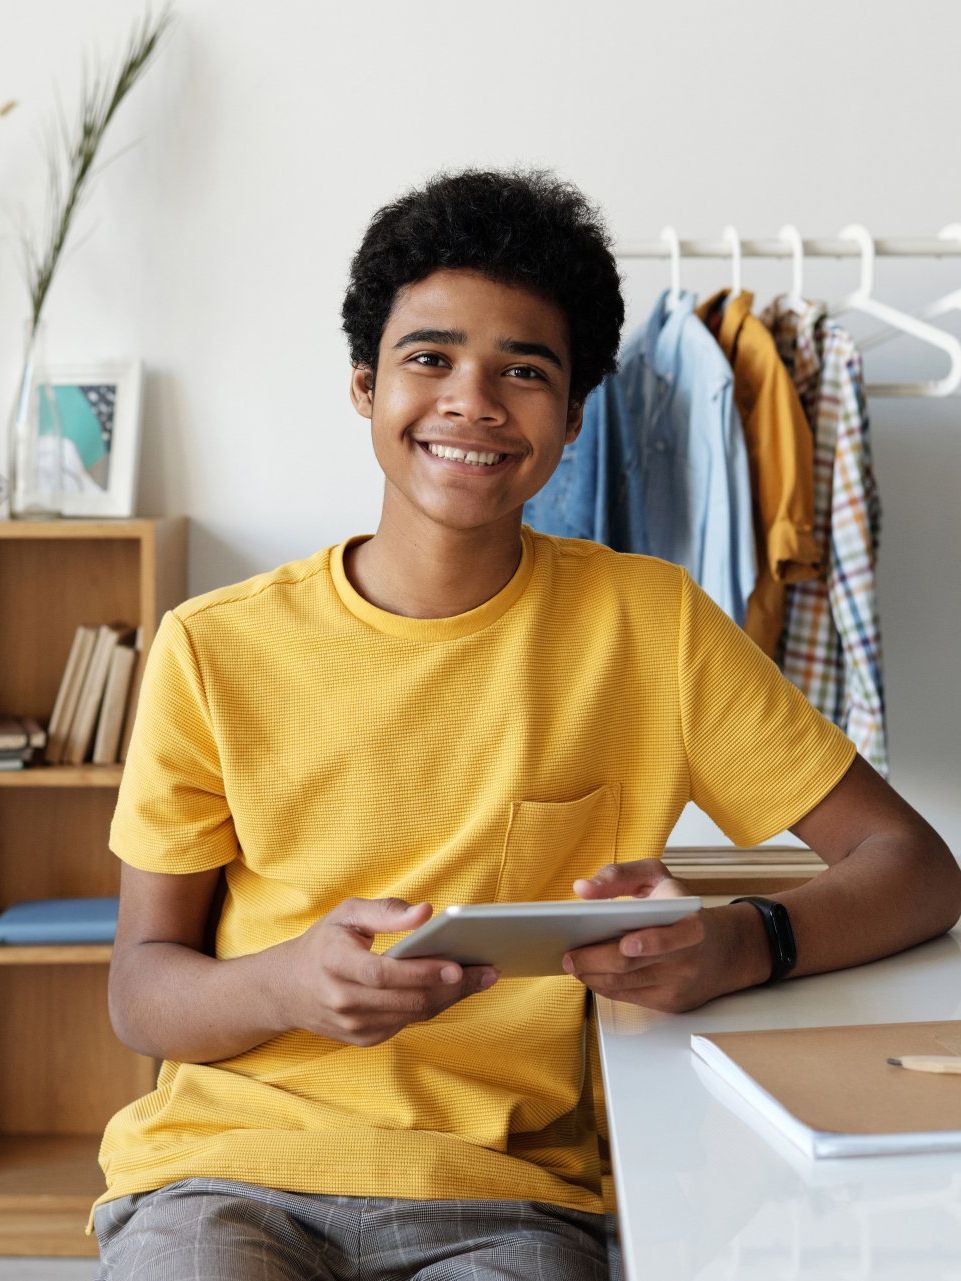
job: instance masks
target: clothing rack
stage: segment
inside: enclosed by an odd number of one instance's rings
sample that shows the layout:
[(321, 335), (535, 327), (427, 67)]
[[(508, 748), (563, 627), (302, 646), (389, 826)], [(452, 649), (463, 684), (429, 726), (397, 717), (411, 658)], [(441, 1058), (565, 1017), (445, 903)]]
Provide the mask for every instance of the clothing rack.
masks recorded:
[[(882, 322), (887, 329), (870, 337), (865, 345), (872, 346), (890, 333), (909, 334), (949, 356), (950, 371), (942, 378), (920, 382), (875, 384), (865, 387), (868, 395), (908, 397), (942, 397), (956, 394), (961, 386), (961, 340), (928, 322), (923, 316), (912, 316), (873, 297), (874, 264), (877, 256), (909, 258), (961, 258), (961, 224), (949, 224), (934, 237), (874, 239), (864, 225), (850, 224), (834, 238), (803, 240), (795, 226), (785, 225), (774, 239), (742, 240), (733, 226), (726, 226), (718, 240), (680, 240), (673, 226), (664, 227), (658, 239), (619, 244), (614, 251), (618, 259), (669, 259), (671, 264), (670, 303), (676, 302), (680, 292), (680, 262), (686, 258), (728, 259), (731, 263), (731, 296), (741, 293), (741, 258), (794, 259), (793, 299), (803, 298), (802, 275), (805, 260), (813, 257), (860, 258), (861, 286), (834, 305), (833, 312), (855, 310)], [(930, 318), (961, 307), (961, 289), (932, 303), (924, 315)]]
[[(946, 257), (961, 257), (961, 239), (940, 239), (936, 237), (895, 238), (875, 239), (873, 252), (879, 257), (937, 258)], [(835, 238), (801, 240), (804, 257), (859, 258), (863, 251), (855, 241)], [(681, 258), (707, 258), (730, 259), (732, 252), (731, 240), (719, 239), (679, 240)], [(771, 239), (745, 239), (740, 241), (740, 252), (743, 257), (790, 259), (794, 252), (787, 240)], [(624, 243), (614, 249), (617, 258), (670, 258), (671, 250), (667, 240), (653, 239)]]

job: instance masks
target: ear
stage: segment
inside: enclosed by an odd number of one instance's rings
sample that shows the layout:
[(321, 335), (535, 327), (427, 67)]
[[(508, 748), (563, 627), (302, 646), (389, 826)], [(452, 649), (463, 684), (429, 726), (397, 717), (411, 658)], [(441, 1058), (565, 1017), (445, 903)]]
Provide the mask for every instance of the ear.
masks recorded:
[(565, 433), (565, 444), (570, 444), (577, 438), (582, 426), (584, 407), (584, 402), (571, 401), (568, 406)]
[(359, 414), (368, 419), (372, 418), (373, 397), (374, 393), (373, 376), (371, 369), (364, 365), (355, 365), (352, 371), (349, 390), (352, 403)]

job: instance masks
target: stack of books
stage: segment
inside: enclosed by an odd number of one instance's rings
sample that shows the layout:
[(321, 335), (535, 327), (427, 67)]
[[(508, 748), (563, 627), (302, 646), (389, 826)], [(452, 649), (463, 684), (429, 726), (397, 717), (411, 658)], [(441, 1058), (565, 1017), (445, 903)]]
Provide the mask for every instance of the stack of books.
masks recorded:
[(110, 764), (125, 760), (139, 687), (142, 664), (142, 629), (120, 622), (95, 626), (81, 625), (76, 630), (48, 726), (45, 760), (48, 764), (79, 765), (89, 760), (96, 764)]
[(0, 715), (0, 771), (21, 770), (41, 755), (47, 741), (46, 733), (38, 722), (32, 718), (4, 715)]

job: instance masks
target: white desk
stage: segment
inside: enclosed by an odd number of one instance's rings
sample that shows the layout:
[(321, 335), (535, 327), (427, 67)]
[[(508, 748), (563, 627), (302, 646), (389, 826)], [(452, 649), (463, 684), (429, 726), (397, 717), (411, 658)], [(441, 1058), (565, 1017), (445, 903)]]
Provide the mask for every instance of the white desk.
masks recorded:
[(599, 999), (598, 1022), (625, 1270), (628, 1281), (952, 1281), (961, 1281), (961, 1153), (810, 1161), (772, 1129), (689, 1052), (689, 1037), (693, 1032), (960, 1018), (961, 1014), (961, 926), (947, 936), (870, 965), (728, 996), (686, 1015), (662, 1015)]

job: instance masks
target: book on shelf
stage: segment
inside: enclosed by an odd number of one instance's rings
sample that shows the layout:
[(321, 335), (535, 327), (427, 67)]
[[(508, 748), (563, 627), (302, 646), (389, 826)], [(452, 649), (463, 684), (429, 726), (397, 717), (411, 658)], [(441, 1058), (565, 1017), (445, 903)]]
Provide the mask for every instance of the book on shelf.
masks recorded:
[(144, 668), (145, 656), (143, 650), (143, 628), (138, 626), (133, 645), (136, 657), (126, 704), (122, 734), (118, 754), (118, 761), (125, 762), (133, 728)]
[(0, 754), (14, 751), (33, 750), (44, 746), (46, 742), (46, 733), (33, 717), (4, 715), (0, 713)]
[(47, 736), (40, 724), (33, 717), (0, 715), (0, 770), (8, 770), (20, 769), (33, 762), (38, 756), (46, 744)]
[(47, 729), (47, 740), (45, 759), (48, 764), (59, 764), (62, 760), (68, 732), (75, 713), (82, 686), (96, 638), (97, 628), (81, 624), (76, 629)]
[(112, 655), (117, 645), (129, 639), (135, 631), (128, 624), (116, 622), (100, 625), (96, 630), (96, 637), (74, 715), (67, 736), (62, 758), (64, 764), (78, 765), (84, 762), (92, 747), (96, 723), (104, 693)]
[(93, 764), (110, 764), (118, 761), (120, 738), (134, 669), (137, 659), (137, 649), (131, 644), (118, 644), (111, 655), (93, 747), (92, 760)]
[(0, 913), (0, 945), (20, 945), (112, 942), (115, 938), (119, 899), (113, 898), (70, 898), (27, 901), (15, 903)]
[(770, 1124), (810, 1158), (830, 1158), (961, 1150), (961, 1084), (957, 1077), (905, 1070), (887, 1063), (894, 1056), (961, 1054), (961, 1020), (785, 1029), (693, 1035), (691, 1050)]

